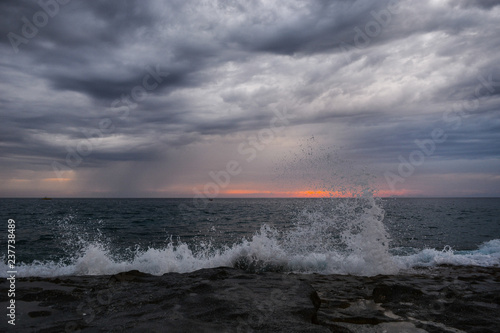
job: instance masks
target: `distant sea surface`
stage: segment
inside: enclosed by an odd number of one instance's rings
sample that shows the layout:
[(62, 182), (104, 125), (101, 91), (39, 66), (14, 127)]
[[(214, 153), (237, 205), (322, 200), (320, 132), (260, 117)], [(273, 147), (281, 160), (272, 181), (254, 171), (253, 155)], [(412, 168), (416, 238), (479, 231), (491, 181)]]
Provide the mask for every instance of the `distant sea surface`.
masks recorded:
[(0, 199), (0, 214), (2, 222), (0, 275), (7, 276), (7, 219), (15, 219), (16, 253), (16, 265), (19, 276), (45, 276), (113, 274), (134, 269), (156, 275), (172, 272), (188, 272), (203, 268), (226, 266), (243, 268), (252, 271), (264, 270), (309, 273), (366, 275), (391, 274), (420, 267), (431, 267), (444, 264), (488, 267), (500, 265), (500, 198), (402, 198), (380, 199), (369, 198), (347, 199), (331, 198), (321, 199), (218, 199), (198, 204), (191, 199)]

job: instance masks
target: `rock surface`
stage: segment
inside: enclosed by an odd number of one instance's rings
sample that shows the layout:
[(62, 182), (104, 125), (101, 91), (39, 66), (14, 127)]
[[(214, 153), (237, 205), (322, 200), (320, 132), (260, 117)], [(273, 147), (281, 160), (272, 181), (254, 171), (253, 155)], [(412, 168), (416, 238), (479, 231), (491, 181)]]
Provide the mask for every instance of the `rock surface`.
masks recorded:
[[(153, 276), (135, 271), (109, 276), (97, 276), (18, 279), (16, 289), (16, 332), (70, 332), (74, 331), (91, 332), (243, 332), (261, 331), (274, 332), (329, 332), (326, 328), (313, 324), (320, 302), (315, 291), (309, 284), (291, 276), (275, 273), (253, 274), (230, 268), (215, 268), (183, 274), (172, 273), (161, 276)], [(1, 288), (2, 308), (7, 302), (6, 284), (2, 282)], [(0, 327), (9, 328), (4, 318)]]
[(327, 276), (313, 275), (305, 277), (317, 292), (321, 300), (321, 305), (317, 315), (317, 324), (330, 328), (334, 332), (383, 332), (387, 333), (412, 332), (483, 332), (500, 333), (500, 268), (460, 267), (440, 267), (429, 270), (391, 276), (359, 277), (331, 275)]
[[(186, 274), (169, 273), (162, 276), (153, 276), (135, 271), (109, 276), (93, 276), (46, 278), (21, 278), (16, 281), (16, 326), (8, 325), (6, 315), (0, 322), (0, 331), (33, 332), (216, 332), (453, 332), (498, 332), (500, 325), (500, 268), (456, 267), (442, 267), (423, 272), (409, 272), (401, 275), (367, 277), (332, 275), (299, 275), (267, 272), (258, 274), (231, 268), (206, 269)], [(0, 306), (4, 309), (9, 304), (7, 280), (0, 281)]]

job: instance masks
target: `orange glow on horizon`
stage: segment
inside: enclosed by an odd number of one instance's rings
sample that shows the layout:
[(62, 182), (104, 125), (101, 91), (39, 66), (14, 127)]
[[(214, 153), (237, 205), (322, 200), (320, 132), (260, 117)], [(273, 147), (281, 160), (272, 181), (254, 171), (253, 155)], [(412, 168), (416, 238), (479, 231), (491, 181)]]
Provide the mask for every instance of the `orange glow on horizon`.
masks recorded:
[(65, 182), (74, 180), (71, 178), (45, 178), (40, 180), (44, 181), (55, 182), (61, 181)]
[[(276, 191), (252, 189), (253, 190), (243, 189), (232, 189), (230, 190), (222, 191), (218, 196), (223, 196), (234, 197), (243, 196), (247, 197), (252, 196), (258, 197), (281, 198), (347, 198), (359, 196), (359, 193), (351, 192), (316, 190), (307, 190), (285, 191)], [(420, 194), (413, 191), (403, 189), (403, 190), (394, 191), (384, 190), (376, 190), (373, 192), (373, 196), (378, 197), (393, 197), (417, 195)]]
[[(318, 189), (301, 187), (294, 189), (282, 189), (278, 188), (274, 189), (263, 184), (249, 183), (242, 183), (225, 189), (219, 187), (217, 191), (210, 191), (206, 192), (203, 184), (188, 187), (180, 185), (167, 187), (160, 190), (156, 189), (149, 189), (148, 192), (153, 193), (158, 196), (175, 197), (180, 197), (231, 198), (351, 198), (363, 196), (365, 188), (354, 186), (348, 189), (344, 188), (337, 190), (333, 189), (330, 191), (323, 189)], [(372, 195), (375, 197), (390, 197), (421, 196), (422, 192), (405, 189), (399, 189), (396, 191), (391, 191), (382, 187), (382, 189), (375, 188), (367, 193), (368, 196)]]
[(22, 179), (12, 178), (14, 179), (6, 180), (14, 183), (21, 182), (28, 182), (32, 180), (28, 179)]
[(267, 191), (251, 190), (236, 189), (232, 190), (228, 190), (221, 193), (221, 194), (226, 195), (243, 195), (258, 194), (260, 195), (265, 194), (273, 194), (273, 192), (271, 191)]
[(341, 193), (337, 191), (332, 192), (319, 190), (319, 191), (310, 190), (290, 191), (280, 191), (258, 190), (235, 189), (231, 190), (227, 190), (220, 193), (221, 196), (248, 196), (252, 195), (258, 197), (291, 198), (316, 198), (339, 197), (351, 197), (354, 196), (350, 193)]
[(315, 190), (317, 191), (311, 190), (307, 190), (303, 191), (299, 191), (291, 192), (291, 197), (299, 197), (314, 198), (318, 198), (339, 197), (349, 197), (353, 195), (350, 193), (341, 193), (337, 191), (331, 191)]

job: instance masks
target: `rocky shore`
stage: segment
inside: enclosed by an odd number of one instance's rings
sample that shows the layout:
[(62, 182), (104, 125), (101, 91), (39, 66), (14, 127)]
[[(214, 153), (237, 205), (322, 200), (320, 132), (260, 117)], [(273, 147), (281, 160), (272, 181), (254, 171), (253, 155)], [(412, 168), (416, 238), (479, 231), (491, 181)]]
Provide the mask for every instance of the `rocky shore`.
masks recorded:
[[(153, 276), (135, 271), (109, 276), (92, 276), (45, 278), (18, 278), (16, 282), (15, 309), (15, 326), (8, 323), (9, 317), (4, 315), (0, 323), (0, 331), (31, 332), (268, 332), (490, 332), (500, 332), (500, 268), (460, 267), (449, 266), (403, 273), (398, 275), (367, 277), (336, 275), (302, 275), (267, 272), (263, 273), (252, 273), (232, 268), (206, 269), (184, 274), (171, 273), (160, 276)], [(0, 304), (6, 314), (11, 300), (8, 296), (9, 281), (3, 278), (0, 284)]]

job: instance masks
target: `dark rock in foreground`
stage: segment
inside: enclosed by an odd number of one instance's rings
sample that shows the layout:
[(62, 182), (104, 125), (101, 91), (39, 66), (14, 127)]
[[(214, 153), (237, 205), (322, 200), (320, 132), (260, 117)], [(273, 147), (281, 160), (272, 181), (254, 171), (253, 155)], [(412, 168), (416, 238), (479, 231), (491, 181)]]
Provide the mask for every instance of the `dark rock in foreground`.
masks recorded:
[[(109, 276), (94, 276), (47, 278), (24, 278), (16, 280), (16, 326), (9, 325), (5, 316), (0, 322), (0, 331), (33, 332), (145, 332), (387, 332), (497, 332), (500, 325), (500, 268), (456, 267), (442, 267), (420, 273), (410, 273), (393, 276), (364, 277), (333, 275), (300, 275), (273, 273), (256, 274), (230, 268), (207, 269), (185, 274), (170, 273), (162, 276), (153, 276), (135, 271)], [(0, 306), (5, 309), (9, 303), (7, 282), (4, 278), (0, 284)]]
[[(277, 273), (252, 274), (232, 268), (215, 268), (183, 274), (172, 273), (161, 276), (153, 276), (135, 271), (109, 276), (64, 277), (56, 278), (26, 278), (17, 280), (16, 308), (16, 332), (70, 332), (80, 330), (84, 332), (248, 332), (255, 330), (274, 332), (330, 332), (323, 327), (313, 324), (320, 301), (315, 291), (308, 283), (301, 281), (296, 277)], [(6, 283), (1, 283), (2, 308), (7, 299)], [(1, 327), (9, 328), (4, 317)]]
[(393, 276), (360, 277), (331, 275), (323, 276), (318, 275), (304, 276), (318, 293), (322, 303), (317, 315), (317, 324), (330, 328), (334, 332), (379, 332), (394, 333), (407, 332), (455, 333), (468, 332), (500, 333), (500, 268), (442, 266), (426, 270)]

